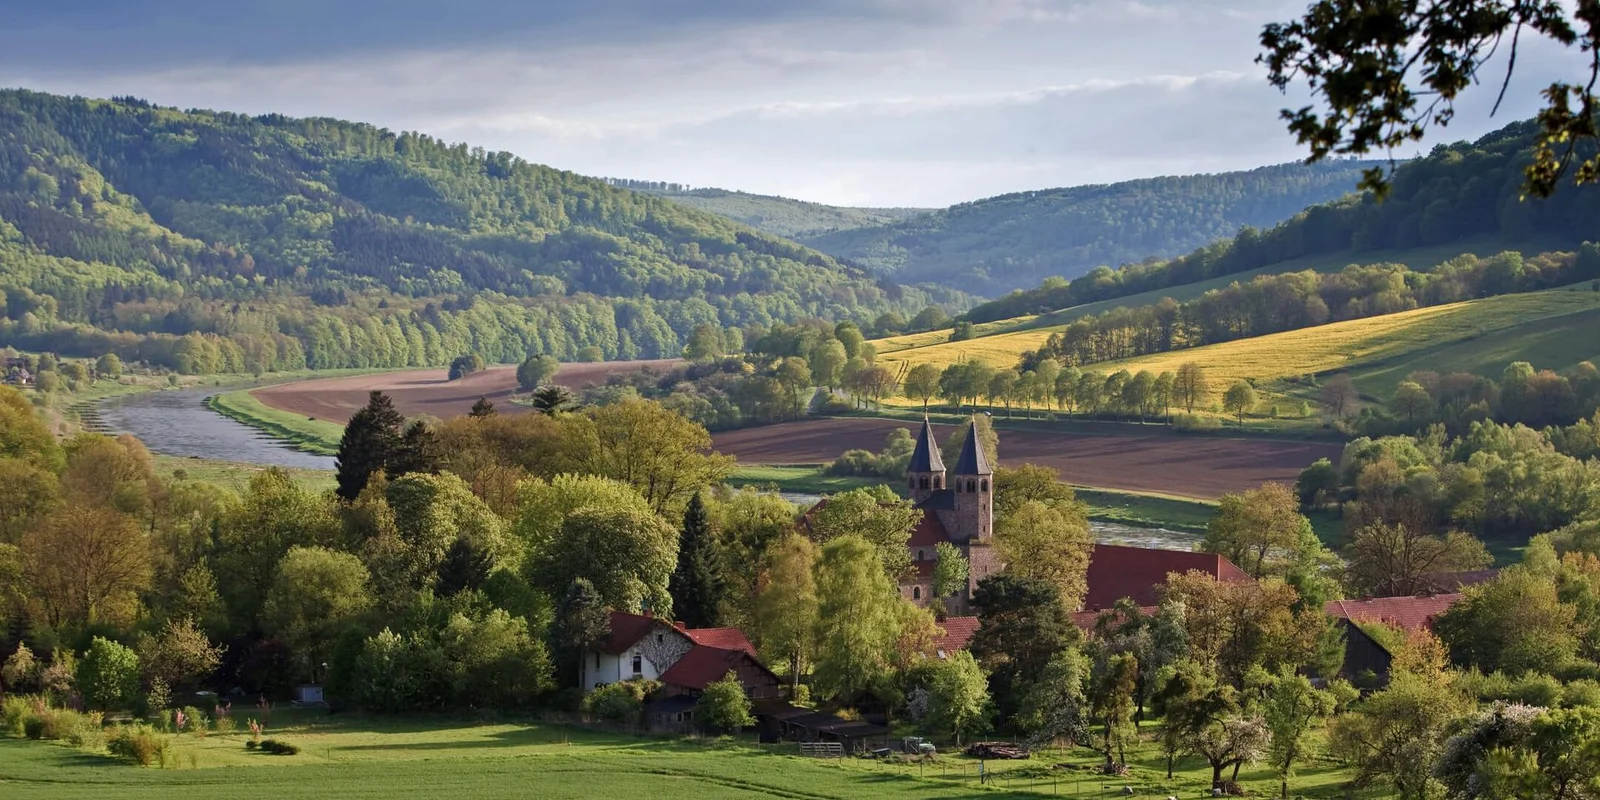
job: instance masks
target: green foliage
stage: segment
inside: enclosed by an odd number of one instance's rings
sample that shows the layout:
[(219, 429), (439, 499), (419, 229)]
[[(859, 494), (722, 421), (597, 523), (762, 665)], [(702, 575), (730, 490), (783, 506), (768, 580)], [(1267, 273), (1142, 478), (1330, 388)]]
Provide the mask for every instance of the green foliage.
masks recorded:
[(131, 708), (139, 700), (139, 657), (135, 651), (118, 643), (96, 636), (88, 650), (77, 666), (76, 684), (90, 708), (116, 710)]
[(168, 687), (182, 690), (192, 688), (196, 682), (210, 675), (219, 665), (224, 648), (213, 645), (191, 618), (170, 619), (153, 635), (146, 634), (139, 639), (138, 651), (141, 670), (147, 683), (153, 687), (158, 680)]
[(368, 570), (357, 557), (351, 554), (318, 547), (295, 547), (288, 551), (278, 567), (262, 611), (262, 619), (265, 630), (305, 656), (312, 665), (320, 662), (328, 647), (341, 632), (372, 605)]
[(637, 724), (641, 719), (645, 699), (659, 688), (658, 682), (639, 679), (610, 683), (585, 695), (583, 702), (583, 711), (605, 721), (628, 724)]
[(372, 474), (389, 468), (400, 450), (401, 427), (405, 420), (394, 407), (392, 399), (380, 391), (372, 390), (366, 406), (356, 412), (347, 423), (341, 440), (336, 464), (339, 484), (338, 495), (347, 500), (354, 500), (362, 491)]
[(544, 385), (552, 379), (560, 368), (560, 362), (552, 356), (545, 354), (534, 354), (529, 356), (518, 365), (516, 373), (519, 388), (525, 391), (531, 391)]
[(677, 549), (677, 564), (669, 583), (669, 592), (673, 599), (674, 617), (692, 628), (719, 627), (726, 593), (715, 535), (710, 526), (702, 496), (698, 494), (691, 498), (685, 514)]
[(849, 534), (835, 537), (824, 545), (815, 567), (816, 595), (818, 599), (813, 686), (824, 696), (847, 702), (888, 673), (891, 649), (901, 632), (896, 607), (903, 602), (883, 567), (881, 553), (875, 544), (860, 536)]
[(571, 360), (676, 356), (695, 325), (714, 320), (740, 325), (811, 316), (865, 321), (894, 308), (907, 314), (960, 293), (884, 286), (823, 254), (717, 216), (498, 153), (344, 121), (159, 109), (128, 99), (108, 102), (8, 90), (0, 99), (0, 126), (13, 133), (0, 151), (0, 221), (12, 234), (0, 242), (7, 321), (0, 325), (0, 340), (29, 349), (95, 357), (107, 352), (196, 374), (316, 368), (440, 366), (469, 351), (491, 362), (515, 363), (533, 351)]
[(963, 650), (951, 654), (933, 665), (928, 686), (927, 710), (923, 723), (931, 730), (950, 734), (958, 746), (964, 736), (981, 733), (987, 730), (992, 710), (989, 698), (987, 674), (969, 651)]
[(695, 706), (695, 718), (715, 730), (729, 730), (734, 732), (755, 724), (755, 719), (751, 712), (751, 703), (736, 672), (730, 670), (722, 679), (708, 684)]
[(107, 738), (106, 747), (111, 754), (131, 761), (141, 766), (166, 766), (174, 757), (169, 737), (142, 723), (136, 723), (131, 725), (117, 726)]
[(968, 647), (990, 674), (990, 684), (1002, 725), (1016, 714), (1024, 699), (1056, 655), (1079, 640), (1080, 636), (1060, 598), (1059, 592), (1052, 583), (1034, 578), (1025, 578), (1004, 572), (981, 580), (972, 599), (981, 625)]
[(991, 296), (1057, 276), (1076, 277), (1101, 265), (1135, 263), (1148, 258), (1171, 256), (1238, 232), (1242, 226), (1271, 226), (1314, 204), (1330, 201), (1352, 190), (1363, 164), (1347, 162), (1321, 165), (1284, 164), (1238, 173), (1145, 179), (1109, 185), (1040, 190), (985, 199), (879, 226), (845, 230), (804, 239), (809, 244), (892, 277), (971, 288)]

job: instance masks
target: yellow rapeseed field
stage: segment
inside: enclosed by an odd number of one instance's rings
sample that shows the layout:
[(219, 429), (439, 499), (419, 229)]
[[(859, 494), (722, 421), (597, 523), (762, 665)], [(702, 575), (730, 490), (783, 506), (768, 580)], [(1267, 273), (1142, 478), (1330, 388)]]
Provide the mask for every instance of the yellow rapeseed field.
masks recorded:
[[(1264, 381), (1332, 371), (1381, 362), (1429, 348), (1467, 341), (1538, 321), (1600, 308), (1600, 292), (1552, 290), (1543, 292), (1501, 296), (1319, 326), (1219, 344), (1091, 365), (1085, 368), (1106, 373), (1122, 369), (1160, 373), (1191, 361), (1202, 365), (1216, 393), (1238, 379)], [(1023, 351), (1040, 347), (1053, 329), (1038, 329), (922, 347), (884, 355), (881, 360), (892, 365), (930, 363), (943, 367), (975, 357), (997, 367), (1014, 367)]]

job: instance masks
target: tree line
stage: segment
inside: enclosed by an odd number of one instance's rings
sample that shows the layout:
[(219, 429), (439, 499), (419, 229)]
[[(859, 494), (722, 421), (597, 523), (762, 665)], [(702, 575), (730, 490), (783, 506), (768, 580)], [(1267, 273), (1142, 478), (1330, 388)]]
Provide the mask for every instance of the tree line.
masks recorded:
[(1271, 228), (1243, 227), (1236, 235), (1207, 244), (1177, 258), (1112, 267), (1100, 266), (1070, 281), (1060, 277), (1047, 278), (1035, 289), (1012, 293), (974, 308), (963, 317), (977, 323), (1039, 313), (1222, 277), (1303, 257), (1322, 257), (1444, 244), (1492, 235), (1511, 243), (1534, 237), (1551, 237), (1574, 246), (1593, 237), (1590, 226), (1600, 195), (1592, 186), (1561, 185), (1548, 199), (1523, 201), (1523, 167), (1533, 156), (1540, 127), (1533, 121), (1517, 122), (1474, 141), (1437, 146), (1426, 156), (1397, 166), (1382, 202), (1369, 193), (1309, 207)]

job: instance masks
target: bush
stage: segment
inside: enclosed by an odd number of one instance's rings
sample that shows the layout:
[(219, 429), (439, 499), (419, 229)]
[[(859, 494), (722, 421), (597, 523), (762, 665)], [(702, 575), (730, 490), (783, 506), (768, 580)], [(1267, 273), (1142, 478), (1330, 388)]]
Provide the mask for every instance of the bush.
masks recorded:
[(1499, 671), (1487, 674), (1482, 673), (1474, 668), (1467, 671), (1460, 676), (1460, 686), (1465, 692), (1483, 702), (1506, 699), (1511, 695), (1513, 682), (1510, 677)]
[(260, 742), (254, 739), (245, 741), (244, 745), (246, 750), (253, 751), (258, 749)]
[(1567, 684), (1563, 687), (1561, 705), (1564, 707), (1600, 707), (1600, 682), (1588, 679), (1581, 679)]
[(26, 735), (24, 724), (25, 720), (34, 712), (35, 704), (41, 702), (38, 697), (19, 695), (14, 695), (5, 698), (0, 704), (0, 733), (20, 738)]
[(201, 710), (192, 706), (187, 706), (182, 709), (184, 724), (181, 732), (188, 732), (202, 737), (209, 731), (209, 723), (207, 718)]
[(623, 723), (633, 723), (638, 722), (642, 712), (644, 698), (657, 689), (659, 684), (653, 681), (631, 680), (608, 684), (588, 694), (584, 700), (584, 711), (596, 717), (609, 721)]
[(132, 725), (116, 727), (107, 738), (106, 748), (112, 754), (132, 761), (142, 766), (165, 765), (169, 763), (172, 755), (170, 740), (146, 724), (137, 723)]
[(1559, 706), (1562, 696), (1562, 684), (1553, 677), (1548, 675), (1534, 673), (1522, 676), (1512, 684), (1509, 696), (1505, 699), (1531, 706), (1546, 707), (1546, 708)]
[(1174, 430), (1181, 432), (1193, 432), (1214, 431), (1222, 429), (1219, 418), (1190, 413), (1176, 414), (1172, 419), (1172, 426)]
[(297, 746), (283, 741), (271, 739), (266, 739), (259, 742), (258, 749), (262, 752), (275, 755), (296, 755), (300, 752)]

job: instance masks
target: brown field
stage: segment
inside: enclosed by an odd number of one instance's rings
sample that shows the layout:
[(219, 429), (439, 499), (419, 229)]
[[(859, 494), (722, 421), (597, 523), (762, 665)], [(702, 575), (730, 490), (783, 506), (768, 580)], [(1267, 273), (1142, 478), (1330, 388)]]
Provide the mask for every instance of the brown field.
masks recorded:
[[(1166, 494), (1210, 500), (1271, 481), (1292, 483), (1304, 468), (1322, 456), (1337, 461), (1343, 446), (1331, 443), (1187, 436), (1159, 433), (1144, 435), (1110, 435), (1000, 430), (1000, 459), (1007, 465), (1034, 463), (1056, 468), (1068, 483), (1117, 490)], [(714, 448), (747, 464), (801, 464), (826, 462), (853, 448), (880, 450), (889, 431), (895, 427), (914, 428), (914, 423), (889, 420), (852, 418), (807, 421), (714, 433)], [(936, 424), (936, 433), (942, 442), (955, 428)]]
[[(528, 410), (507, 402), (516, 387), (515, 366), (495, 366), (456, 381), (447, 381), (448, 369), (414, 370), (302, 381), (257, 389), (251, 393), (265, 405), (314, 418), (342, 422), (366, 403), (370, 390), (382, 390), (392, 398), (398, 410), (408, 416), (423, 414), (446, 418), (466, 413), (480, 396), (497, 403), (501, 411), (511, 413)], [(577, 389), (604, 382), (610, 374), (647, 368), (664, 369), (676, 363), (677, 359), (562, 364), (554, 382), (567, 387)]]

